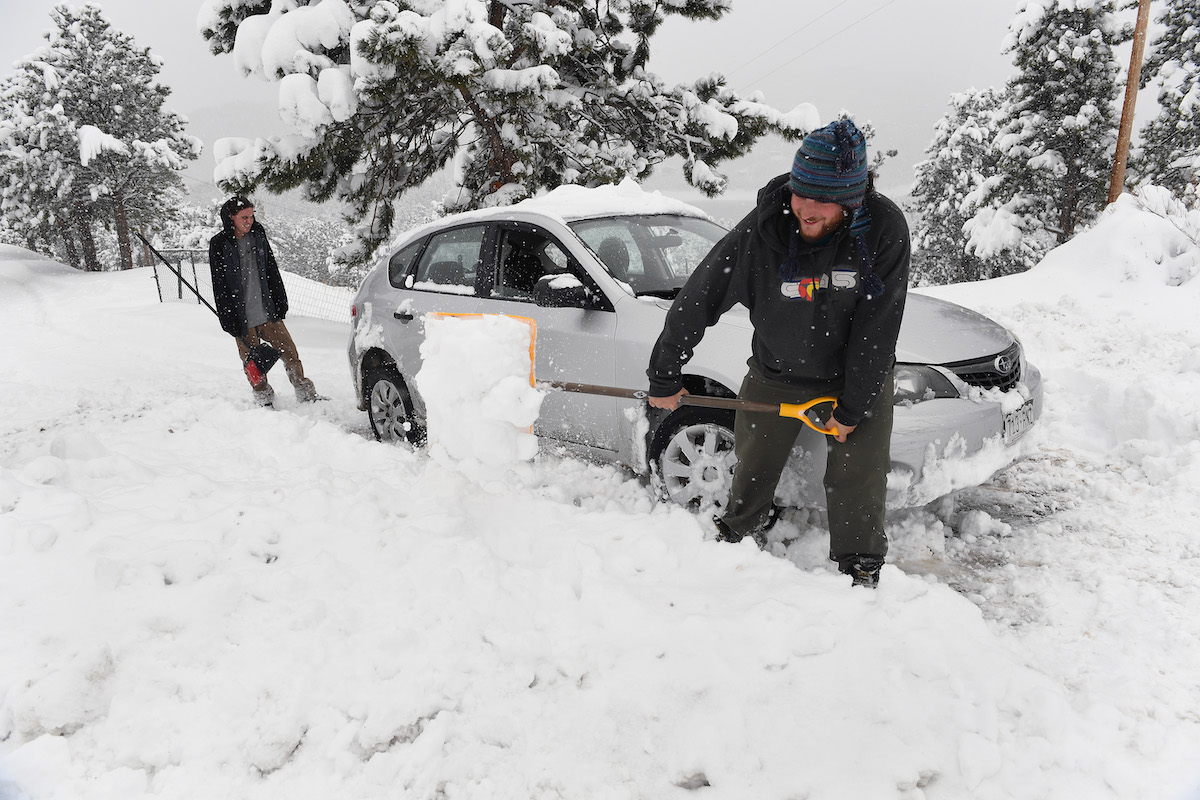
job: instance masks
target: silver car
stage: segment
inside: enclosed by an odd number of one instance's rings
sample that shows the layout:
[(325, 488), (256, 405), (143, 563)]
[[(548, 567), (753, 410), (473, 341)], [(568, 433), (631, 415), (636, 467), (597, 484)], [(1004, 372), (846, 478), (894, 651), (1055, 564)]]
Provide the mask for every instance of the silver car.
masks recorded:
[[(537, 321), (536, 379), (644, 389), (649, 355), (673, 298), (701, 259), (726, 232), (699, 209), (624, 185), (594, 189), (567, 187), (513, 206), (455, 215), (408, 232), (364, 280), (355, 299), (348, 355), (359, 401), (378, 439), (422, 441), (426, 408), (413, 380), (420, 368), (424, 316), (430, 312), (508, 314)], [(996, 322), (955, 304), (910, 292), (898, 344), (889, 507), (920, 505), (961, 486), (981, 482), (1026, 454), (1022, 438), (1042, 413), (1042, 385), (1039, 371), (1025, 360), (1020, 342)], [(545, 396), (535, 431), (545, 445), (600, 461), (620, 463), (645, 476), (665, 495), (685, 506), (710, 509), (725, 502), (733, 465), (733, 411), (685, 405), (671, 414), (647, 408), (641, 400), (552, 390)], [(744, 376), (752, 334), (747, 311), (738, 305), (709, 330), (685, 368), (685, 387), (692, 393), (733, 398)], [(805, 427), (778, 492), (782, 503), (823, 507), (824, 436)]]

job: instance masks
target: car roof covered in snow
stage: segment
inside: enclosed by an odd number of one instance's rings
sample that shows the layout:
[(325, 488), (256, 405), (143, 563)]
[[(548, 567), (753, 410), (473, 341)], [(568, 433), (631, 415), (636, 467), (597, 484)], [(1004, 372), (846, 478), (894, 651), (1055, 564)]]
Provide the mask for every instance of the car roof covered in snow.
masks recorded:
[(384, 252), (388, 252), (431, 231), (466, 222), (500, 219), (528, 219), (530, 214), (558, 220), (565, 224), (572, 221), (607, 217), (667, 214), (700, 218), (712, 221), (711, 217), (700, 209), (687, 203), (665, 196), (659, 191), (646, 192), (634, 179), (626, 178), (618, 184), (589, 187), (574, 185), (564, 185), (542, 195), (510, 205), (468, 211), (450, 215), (406, 230), (395, 237)]
[(659, 214), (672, 214), (708, 218), (699, 208), (678, 200), (667, 197), (658, 191), (648, 192), (629, 177), (619, 183), (590, 188), (574, 185), (561, 186), (543, 195), (520, 202), (508, 208), (533, 211), (568, 220), (613, 216)]

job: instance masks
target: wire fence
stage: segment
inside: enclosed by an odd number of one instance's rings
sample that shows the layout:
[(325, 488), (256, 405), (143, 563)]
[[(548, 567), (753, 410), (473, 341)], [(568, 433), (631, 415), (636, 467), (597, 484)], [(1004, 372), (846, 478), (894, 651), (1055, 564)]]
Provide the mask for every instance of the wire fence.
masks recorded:
[[(187, 302), (200, 304), (200, 299), (184, 284), (184, 280), (194, 286), (207, 302), (215, 304), (208, 262), (208, 250), (186, 249), (159, 250), (182, 274), (183, 280), (159, 263), (153, 263), (154, 278), (158, 289), (160, 302)], [(353, 289), (327, 285), (311, 279), (281, 271), (288, 297), (289, 315), (310, 317), (337, 322), (349, 322), (350, 309), (355, 293)]]

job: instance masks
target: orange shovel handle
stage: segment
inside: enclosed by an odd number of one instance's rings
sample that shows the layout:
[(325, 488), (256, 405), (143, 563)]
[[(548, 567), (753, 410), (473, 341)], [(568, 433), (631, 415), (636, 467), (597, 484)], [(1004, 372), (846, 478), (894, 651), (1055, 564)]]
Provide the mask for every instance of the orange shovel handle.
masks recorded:
[(778, 412), (780, 416), (792, 417), (798, 419), (817, 432), (828, 435), (837, 435), (837, 428), (826, 428), (819, 426), (808, 417), (806, 412), (815, 406), (825, 403), (831, 403), (833, 408), (838, 407), (836, 398), (829, 396), (816, 398), (801, 404), (780, 404)]

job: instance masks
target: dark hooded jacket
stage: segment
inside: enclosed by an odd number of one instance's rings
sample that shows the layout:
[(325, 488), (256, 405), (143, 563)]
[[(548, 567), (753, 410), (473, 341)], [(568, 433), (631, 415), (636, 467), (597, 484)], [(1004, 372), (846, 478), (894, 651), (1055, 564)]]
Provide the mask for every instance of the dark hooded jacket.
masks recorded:
[[(209, 258), (215, 304), (222, 329), (234, 336), (244, 336), (248, 331), (240, 258), (232, 220), (233, 201), (227, 201), (219, 211), (224, 230), (210, 239)], [(287, 296), (281, 275), (263, 227), (256, 220), (247, 235), (252, 239), (262, 290), (263, 304), (270, 320), (281, 320), (285, 318), (288, 308)]]
[(786, 173), (770, 181), (758, 194), (758, 206), (712, 249), (688, 280), (667, 315), (663, 331), (652, 352), (648, 374), (652, 396), (671, 396), (682, 388), (682, 369), (706, 329), (737, 302), (748, 308), (753, 326), (752, 358), (767, 377), (787, 383), (830, 381), (842, 386), (834, 416), (844, 425), (857, 425), (874, 403), (891, 371), (907, 290), (910, 255), (909, 231), (902, 213), (893, 202), (871, 190), (865, 200), (872, 221), (864, 239), (875, 274), (882, 280), (883, 293), (869, 298), (863, 291), (864, 265), (846, 222), (820, 244), (809, 244), (798, 238), (798, 272), (793, 268), (786, 279), (780, 275), (797, 223), (790, 209), (791, 194)]

